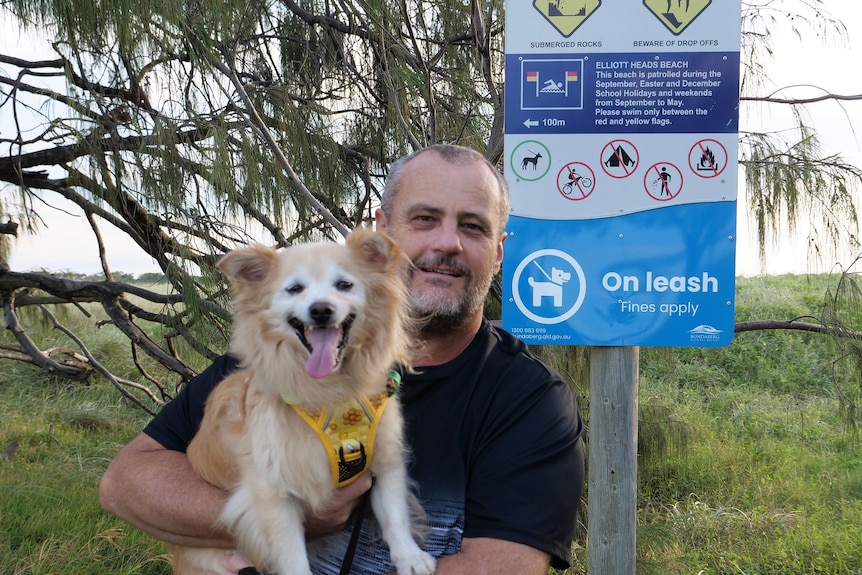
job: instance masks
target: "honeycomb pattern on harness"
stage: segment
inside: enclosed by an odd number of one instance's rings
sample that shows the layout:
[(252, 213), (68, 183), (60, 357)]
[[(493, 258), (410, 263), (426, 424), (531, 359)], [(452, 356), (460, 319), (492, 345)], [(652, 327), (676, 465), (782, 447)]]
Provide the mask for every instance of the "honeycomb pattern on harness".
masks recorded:
[(351, 408), (346, 412), (342, 413), (343, 425), (348, 426), (354, 426), (359, 423), (362, 419), (363, 415), (359, 409), (355, 408)]
[(380, 410), (381, 408), (388, 398), (389, 394), (385, 392), (380, 393), (375, 395), (368, 398), (369, 403), (373, 406), (375, 410)]

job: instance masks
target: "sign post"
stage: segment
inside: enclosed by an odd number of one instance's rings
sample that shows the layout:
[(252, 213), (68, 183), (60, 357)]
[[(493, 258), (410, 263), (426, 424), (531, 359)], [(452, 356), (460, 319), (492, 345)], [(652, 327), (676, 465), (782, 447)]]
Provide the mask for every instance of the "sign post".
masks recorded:
[[(590, 470), (590, 573), (634, 574), (637, 405), (637, 346), (720, 347), (732, 342), (734, 319), (740, 32), (741, 4), (705, 0), (507, 0), (506, 8), (505, 171), (513, 199), (503, 266), (503, 327), (530, 344), (591, 345)], [(613, 522), (596, 526), (596, 518)]]

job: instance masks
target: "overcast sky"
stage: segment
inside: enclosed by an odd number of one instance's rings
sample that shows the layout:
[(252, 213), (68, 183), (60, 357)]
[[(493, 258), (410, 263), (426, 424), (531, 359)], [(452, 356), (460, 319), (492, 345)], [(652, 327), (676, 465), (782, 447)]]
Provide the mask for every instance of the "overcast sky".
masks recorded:
[[(832, 14), (844, 23), (848, 30), (848, 43), (822, 42), (815, 38), (804, 38), (804, 44), (791, 35), (774, 38), (776, 63), (768, 68), (770, 76), (776, 86), (805, 85), (775, 95), (780, 96), (802, 98), (822, 95), (824, 91), (839, 95), (862, 94), (862, 75), (858, 74), (859, 63), (862, 59), (862, 4), (849, 0), (825, 0)], [(769, 247), (767, 270), (761, 270), (755, 257), (755, 248), (746, 218), (743, 191), (739, 193), (737, 269), (741, 275), (753, 275), (764, 271), (770, 274), (789, 273), (824, 272), (832, 271), (836, 263), (848, 267), (858, 254), (844, 253), (820, 262), (812, 261), (807, 257), (807, 235), (810, 229), (807, 221), (801, 221), (796, 237), (783, 236), (779, 239), (780, 245)], [(823, 145), (824, 154), (840, 154), (856, 166), (862, 167), (862, 100), (840, 103), (829, 101), (811, 104), (806, 107), (811, 124), (817, 131)], [(757, 108), (770, 113), (742, 115), (741, 129), (751, 130), (786, 127), (792, 123), (785, 106), (773, 106)], [(862, 195), (861, 188), (857, 194), (857, 206)]]

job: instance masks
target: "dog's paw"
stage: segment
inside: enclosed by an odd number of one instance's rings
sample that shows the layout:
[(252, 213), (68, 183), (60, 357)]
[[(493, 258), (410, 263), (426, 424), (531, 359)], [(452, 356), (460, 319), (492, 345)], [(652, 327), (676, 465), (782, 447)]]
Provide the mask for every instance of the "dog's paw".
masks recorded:
[(394, 558), (394, 562), (397, 570), (398, 575), (433, 575), (436, 570), (436, 561), (431, 555), (417, 548), (416, 551)]

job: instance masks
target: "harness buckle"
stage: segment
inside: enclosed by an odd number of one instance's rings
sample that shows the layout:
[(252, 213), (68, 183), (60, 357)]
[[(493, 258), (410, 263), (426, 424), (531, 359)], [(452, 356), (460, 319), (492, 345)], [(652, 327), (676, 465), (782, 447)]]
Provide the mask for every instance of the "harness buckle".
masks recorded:
[(367, 462), (367, 458), (364, 445), (355, 438), (342, 440), (342, 445), (339, 450), (339, 460), (338, 465), (339, 479), (339, 483), (343, 482), (359, 474), (365, 469)]

